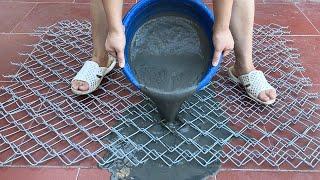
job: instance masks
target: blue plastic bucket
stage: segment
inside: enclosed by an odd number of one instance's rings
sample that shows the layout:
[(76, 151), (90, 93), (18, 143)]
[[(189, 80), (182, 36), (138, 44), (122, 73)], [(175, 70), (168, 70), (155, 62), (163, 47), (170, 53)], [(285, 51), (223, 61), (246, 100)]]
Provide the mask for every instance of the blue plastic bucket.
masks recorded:
[[(199, 24), (206, 34), (208, 38), (211, 42), (212, 36), (212, 27), (214, 23), (214, 18), (213, 14), (204, 3), (200, 0), (139, 0), (138, 3), (134, 5), (124, 18), (123, 22), (126, 29), (126, 47), (125, 54), (126, 64), (123, 70), (128, 79), (140, 90), (140, 85), (133, 72), (130, 66), (129, 61), (130, 56), (129, 51), (133, 37), (138, 28), (154, 16), (158, 15), (157, 14), (170, 12), (171, 13), (179, 13), (189, 17), (194, 21)], [(201, 90), (205, 88), (210, 82), (213, 77), (217, 72), (220, 66), (221, 58), (219, 61), (219, 66), (213, 67), (211, 62), (208, 62), (208, 68), (207, 72), (199, 83), (197, 89), (197, 90)], [(214, 50), (213, 44), (210, 42), (212, 51), (211, 56), (212, 58)]]

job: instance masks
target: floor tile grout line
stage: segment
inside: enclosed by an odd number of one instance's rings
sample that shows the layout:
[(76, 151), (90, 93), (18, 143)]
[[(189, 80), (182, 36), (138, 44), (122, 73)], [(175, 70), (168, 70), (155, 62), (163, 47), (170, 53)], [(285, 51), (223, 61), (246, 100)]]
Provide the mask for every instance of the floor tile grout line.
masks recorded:
[[(0, 3), (35, 3), (44, 4), (48, 3), (50, 4), (55, 3), (59, 3), (59, 4), (63, 3), (74, 4), (90, 4), (90, 2), (77, 2), (76, 0), (68, 1), (62, 2), (64, 1), (22, 1), (24, 0), (18, 1), (12, 1), (8, 0), (6, 1), (0, 1)], [(267, 4), (272, 5), (272, 4), (276, 5), (283, 4), (291, 4), (300, 3), (298, 2), (267, 2), (261, 1), (263, 2), (258, 2), (254, 4)], [(302, 2), (305, 4), (314, 4), (318, 2), (316, 2)], [(124, 2), (124, 4), (134, 4), (138, 2), (136, 2)], [(212, 4), (211, 2), (207, 2), (204, 4)]]
[[(301, 170), (283, 169), (239, 169), (231, 168), (233, 169), (228, 169), (222, 168), (224, 169), (220, 169), (215, 175), (216, 177), (220, 172), (233, 171), (239, 171), (258, 172), (290, 172), (313, 173), (320, 173), (320, 170)], [(10, 165), (8, 166), (4, 166), (1, 168), (39, 168), (58, 169), (78, 169), (79, 172), (80, 170), (81, 169), (101, 169), (94, 166), (90, 167), (86, 166), (28, 166), (14, 165)]]
[[(74, 3), (79, 4), (77, 3), (82, 4), (90, 4), (90, 2), (77, 2), (76, 0), (68, 1), (28, 1), (18, 0), (14, 1), (10, 0), (2, 0), (4, 1), (0, 1), (0, 3)], [(295, 2), (273, 2), (271, 3), (267, 3), (270, 4), (292, 4)], [(134, 1), (136, 2), (124, 2), (124, 4), (134, 4), (138, 2), (139, 1)], [(213, 4), (213, 2), (203, 2), (206, 4)], [(258, 2), (255, 4), (264, 4), (264, 2)]]
[[(308, 34), (304, 35), (280, 35), (278, 36), (291, 37), (316, 37), (320, 36), (320, 34), (314, 34), (306, 35)], [(277, 36), (276, 34), (275, 36)]]
[(78, 167), (78, 170), (76, 175), (76, 179), (74, 180), (78, 180), (78, 179), (80, 173), (80, 169), (82, 168)]
[(219, 172), (237, 171), (254, 172), (292, 172), (309, 173), (320, 173), (320, 170), (300, 170), (284, 169), (220, 169)]
[[(61, 1), (11, 1), (7, 0), (9, 1), (0, 1), (0, 3), (21, 3), (25, 4), (30, 3), (47, 4), (90, 4), (90, 2), (78, 2), (75, 0), (63, 2)], [(254, 4), (270, 5), (275, 4), (273, 5), (286, 4), (295, 4), (295, 2), (259, 2)], [(135, 4), (138, 2), (124, 2), (124, 4)], [(303, 2), (306, 4), (313, 4), (316, 2)], [(207, 4), (212, 4), (214, 3), (208, 2), (204, 3)]]
[(33, 7), (30, 9), (20, 21), (21, 22), (18, 22), (10, 32), (10, 33), (14, 32), (14, 31), (21, 23), (22, 22), (23, 22), (26, 17), (32, 12), (37, 5), (37, 3), (34, 3)]
[(311, 21), (299, 7), (297, 4), (299, 3), (294, 3), (295, 7), (300, 11), (309, 22), (320, 35), (320, 32)]
[[(35, 3), (44, 4), (48, 3), (52, 4), (57, 3), (67, 3), (72, 4), (74, 0), (72, 1), (67, 2), (55, 1), (13, 1), (7, 0), (9, 1), (0, 1), (0, 3), (12, 3), (21, 4), (19, 3), (24, 4), (30, 4)], [(79, 4), (89, 4), (87, 3), (76, 3)]]
[[(76, 0), (74, 0), (69, 2), (51, 1), (39, 1), (41, 2), (37, 1), (0, 1), (0, 3), (8, 3), (25, 4), (35, 4), (33, 3), (42, 4), (78, 4), (82, 5), (80, 4), (90, 5), (90, 2), (76, 2)], [(125, 5), (132, 4), (132, 5), (137, 3), (134, 2), (124, 2), (123, 4)]]
[(26, 32), (20, 32), (22, 33), (18, 32), (20, 33), (14, 32), (11, 33), (10, 31), (10, 33), (0, 32), (0, 35), (36, 35), (40, 33), (38, 33), (32, 32), (34, 33)]
[[(35, 165), (37, 166), (29, 165), (7, 165), (5, 166), (1, 166), (1, 168), (39, 168), (56, 169), (79, 169), (77, 168), (84, 169), (102, 169), (95, 166), (69, 166), (53, 165)], [(108, 169), (104, 169), (102, 170), (106, 170)]]

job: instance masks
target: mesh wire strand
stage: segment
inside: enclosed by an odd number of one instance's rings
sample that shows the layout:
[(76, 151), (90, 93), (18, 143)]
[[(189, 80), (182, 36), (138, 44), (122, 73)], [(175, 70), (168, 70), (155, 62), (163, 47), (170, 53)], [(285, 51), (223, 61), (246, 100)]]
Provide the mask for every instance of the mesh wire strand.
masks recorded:
[(10, 165), (17, 159), (23, 158), (31, 165), (43, 165), (53, 159), (57, 159), (65, 165), (74, 165), (89, 157), (93, 159), (102, 166), (124, 159), (136, 166), (148, 160), (159, 160), (170, 166), (183, 161), (196, 161), (204, 167), (216, 161), (224, 163), (229, 161), (239, 167), (251, 162), (258, 164), (267, 163), (273, 166), (288, 164), (296, 168), (303, 164), (314, 168), (319, 163), (319, 136), (319, 93), (312, 93), (312, 84), (309, 78), (303, 76), (304, 69), (300, 63), (298, 51), (291, 46), (291, 41), (284, 36), (289, 34), (286, 28), (276, 25), (254, 25), (254, 64), (266, 73), (266, 77), (277, 90), (279, 98), (273, 106), (262, 106), (249, 99), (242, 87), (231, 82), (227, 76), (227, 68), (233, 64), (235, 57), (230, 54), (224, 61), (221, 70), (205, 90), (192, 96), (181, 108), (181, 122), (174, 125), (175, 128), (159, 120), (155, 107), (151, 101), (129, 83), (119, 69), (112, 71), (103, 81), (99, 89), (91, 95), (79, 97), (70, 92), (70, 82), (85, 60), (90, 59), (92, 50), (91, 27), (90, 23), (85, 21), (61, 21), (51, 26), (38, 28), (34, 34), (39, 37), (39, 41), (32, 45), (33, 51), (20, 54), (27, 59), (24, 63), (15, 64), (20, 68), (16, 74), (10, 76), (10, 84), (1, 88), (0, 119), (0, 166)]

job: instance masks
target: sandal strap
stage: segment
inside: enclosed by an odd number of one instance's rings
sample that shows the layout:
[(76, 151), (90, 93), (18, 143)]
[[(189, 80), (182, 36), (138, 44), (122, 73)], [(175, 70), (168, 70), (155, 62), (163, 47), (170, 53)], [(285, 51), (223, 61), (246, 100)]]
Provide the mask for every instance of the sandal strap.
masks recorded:
[(116, 60), (113, 56), (109, 55), (108, 57), (111, 62), (108, 67), (100, 67), (102, 71), (103, 75), (104, 76), (113, 70), (116, 64)]
[(248, 94), (250, 94), (255, 97), (258, 98), (259, 94), (264, 91), (274, 89), (268, 82), (264, 75), (265, 74), (261, 71), (256, 70), (247, 74), (239, 76), (239, 79), (241, 83), (245, 88)]
[(83, 81), (88, 83), (89, 87), (89, 91), (93, 90), (96, 87), (100, 85), (98, 84), (100, 79), (103, 78), (104, 74), (102, 68), (96, 62), (92, 61), (86, 61), (83, 66), (74, 78), (73, 80)]

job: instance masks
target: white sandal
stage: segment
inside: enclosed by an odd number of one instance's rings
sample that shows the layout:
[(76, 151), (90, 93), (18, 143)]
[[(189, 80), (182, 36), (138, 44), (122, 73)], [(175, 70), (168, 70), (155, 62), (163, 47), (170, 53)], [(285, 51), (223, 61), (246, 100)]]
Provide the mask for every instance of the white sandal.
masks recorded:
[(72, 81), (76, 80), (81, 81), (88, 83), (89, 87), (90, 88), (86, 91), (82, 91), (74, 89), (71, 87), (72, 92), (75, 94), (80, 95), (84, 95), (89, 94), (95, 91), (99, 86), (104, 76), (108, 74), (115, 66), (116, 64), (116, 60), (113, 58), (108, 58), (112, 61), (108, 67), (100, 67), (96, 62), (92, 61), (86, 61), (83, 66), (77, 74), (73, 79)]
[(236, 83), (238, 83), (244, 86), (248, 95), (254, 100), (262, 104), (266, 105), (270, 105), (274, 103), (275, 101), (275, 99), (266, 102), (261, 100), (258, 98), (259, 94), (263, 91), (270, 90), (275, 90), (275, 88), (270, 85), (266, 79), (262, 71), (260, 71), (256, 70), (244, 75), (242, 75), (237, 78), (232, 72), (234, 67), (233, 66), (228, 69), (229, 76), (232, 81)]

